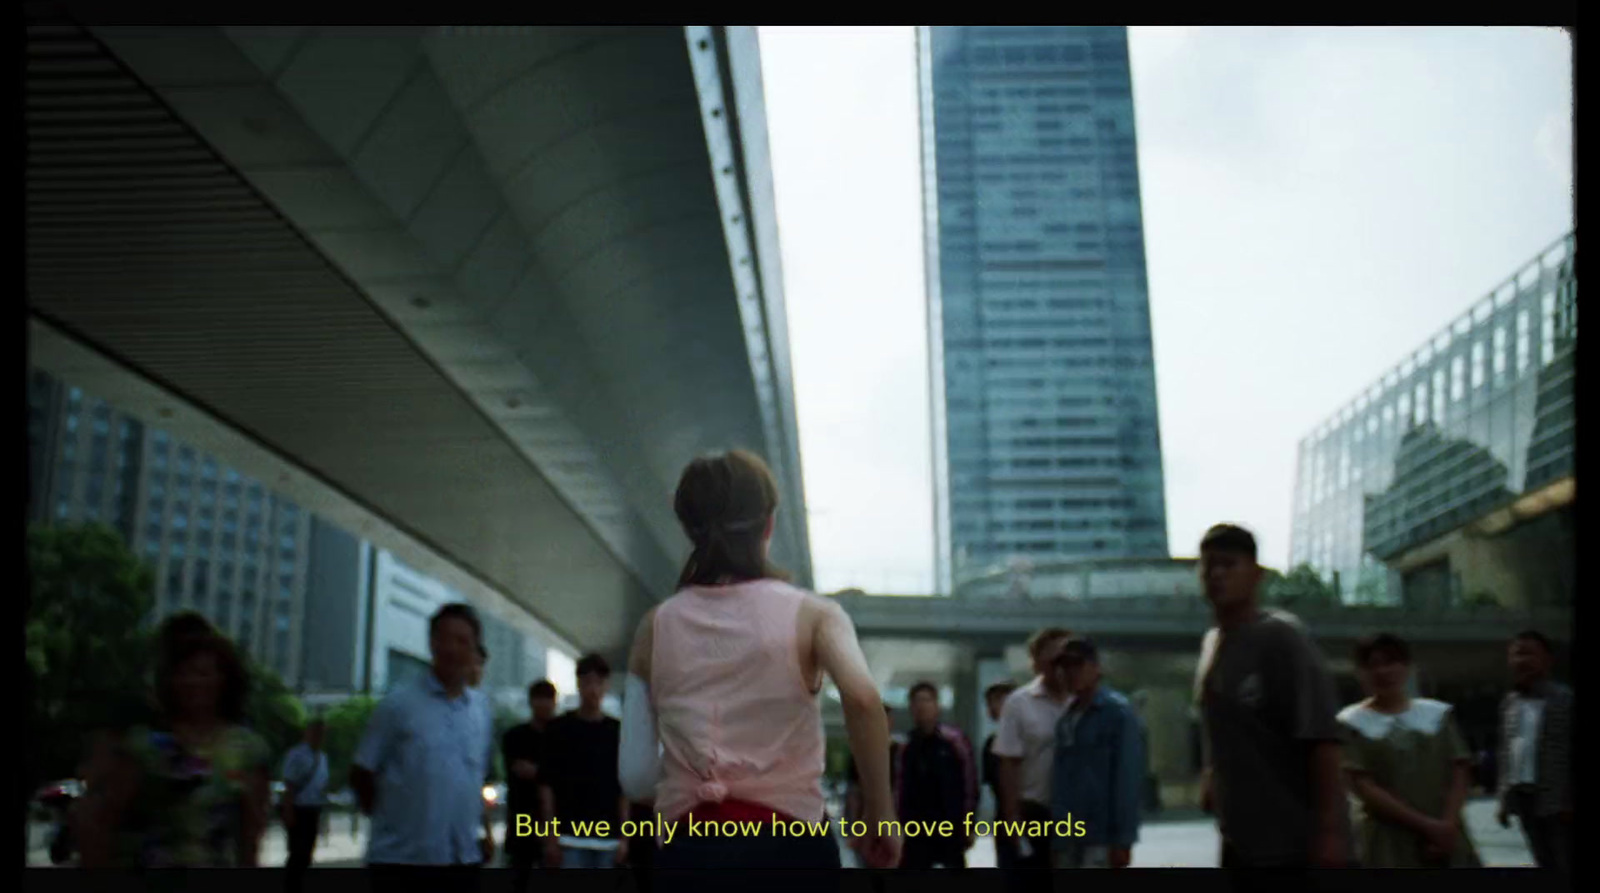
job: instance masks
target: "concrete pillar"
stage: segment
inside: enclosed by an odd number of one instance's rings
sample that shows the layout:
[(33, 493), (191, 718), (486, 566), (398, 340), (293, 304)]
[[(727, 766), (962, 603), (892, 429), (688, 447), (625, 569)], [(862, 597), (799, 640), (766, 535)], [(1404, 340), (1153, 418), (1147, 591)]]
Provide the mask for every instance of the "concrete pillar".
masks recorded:
[[(978, 727), (978, 719), (982, 709), (981, 690), (978, 686), (978, 679), (974, 659), (970, 655), (963, 658), (953, 681), (953, 705), (945, 715), (945, 721), (954, 724), (971, 738)], [(981, 746), (981, 739), (975, 739), (974, 747)]]
[(970, 735), (975, 748), (981, 748), (985, 739), (995, 731), (995, 725), (989, 718), (982, 693), (990, 686), (997, 683), (1014, 679), (1004, 653), (994, 653), (979, 656), (975, 661), (975, 674), (974, 687), (977, 704), (977, 711), (972, 724), (965, 729)]

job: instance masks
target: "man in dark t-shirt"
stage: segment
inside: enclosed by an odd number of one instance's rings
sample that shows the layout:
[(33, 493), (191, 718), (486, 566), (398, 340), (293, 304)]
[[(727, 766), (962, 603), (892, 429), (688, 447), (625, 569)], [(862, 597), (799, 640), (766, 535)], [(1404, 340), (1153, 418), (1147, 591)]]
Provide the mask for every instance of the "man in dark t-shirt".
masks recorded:
[(1203, 726), (1203, 806), (1218, 817), (1223, 868), (1336, 868), (1351, 864), (1348, 802), (1340, 767), (1340, 731), (1334, 685), (1322, 656), (1299, 620), (1280, 611), (1262, 609), (1257, 601), (1261, 577), (1253, 535), (1241, 528), (1218, 524), (1202, 539), (1199, 572), (1217, 624), (1205, 636), (1194, 689)]
[(531, 870), (542, 862), (543, 840), (530, 834), (518, 836), (518, 816), (525, 815), (530, 826), (541, 818), (538, 784), (541, 768), (545, 761), (545, 736), (555, 711), (556, 690), (548, 680), (541, 679), (530, 686), (528, 692), (531, 720), (506, 730), (502, 738), (502, 756), (508, 780), (507, 829), (504, 847), (507, 861), (514, 871), (514, 891), (524, 893)]
[[(630, 818), (630, 808), (617, 777), (621, 723), (603, 713), (600, 707), (609, 685), (610, 669), (602, 657), (593, 653), (579, 661), (577, 671), (581, 706), (552, 721), (547, 730), (545, 759), (538, 781), (545, 820), (559, 819), (557, 834), (546, 838), (545, 855), (548, 867), (585, 868), (607, 868), (626, 863), (629, 843), (621, 834), (622, 825)], [(594, 825), (601, 822), (608, 823), (606, 833), (600, 834)]]

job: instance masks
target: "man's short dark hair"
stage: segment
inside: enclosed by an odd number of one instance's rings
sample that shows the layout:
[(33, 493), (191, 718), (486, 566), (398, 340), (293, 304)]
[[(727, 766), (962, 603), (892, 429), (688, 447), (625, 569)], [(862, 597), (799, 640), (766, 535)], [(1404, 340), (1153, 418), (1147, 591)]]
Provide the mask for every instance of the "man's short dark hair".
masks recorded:
[(313, 717), (308, 720), (306, 726), (307, 730), (316, 729), (326, 729), (326, 722), (325, 718), (319, 715)]
[(1009, 696), (1017, 687), (1015, 683), (1007, 681), (1003, 681), (989, 686), (984, 693), (985, 700), (991, 699), (997, 696)]
[(1529, 629), (1519, 632), (1513, 637), (1512, 642), (1525, 641), (1533, 642), (1541, 646), (1547, 655), (1553, 656), (1554, 652), (1553, 644), (1545, 635), (1538, 631)]
[(436, 634), (441, 623), (446, 620), (453, 618), (463, 621), (469, 625), (473, 631), (475, 640), (481, 643), (482, 633), (482, 624), (476, 611), (471, 605), (464, 603), (451, 603), (441, 607), (435, 612), (430, 620), (429, 630), (430, 636)]
[(486, 647), (480, 642), (477, 648), (477, 652), (480, 659), (486, 664), (489, 658), (489, 653)]
[(553, 700), (557, 698), (557, 692), (555, 687), (548, 679), (541, 679), (529, 685), (528, 696), (530, 699), (541, 698), (548, 698)]
[(1044, 647), (1057, 639), (1070, 638), (1072, 634), (1071, 630), (1060, 627), (1048, 627), (1037, 631), (1027, 641), (1027, 649), (1030, 656), (1037, 656)]
[(1200, 543), (1200, 552), (1215, 551), (1241, 555), (1253, 562), (1257, 560), (1257, 547), (1255, 538), (1251, 532), (1239, 526), (1227, 523), (1214, 525), (1206, 532)]
[(576, 667), (576, 675), (580, 678), (591, 674), (600, 676), (602, 678), (610, 678), (611, 670), (607, 661), (597, 653), (591, 653), (578, 660)]
[(926, 681), (919, 681), (911, 687), (908, 693), (908, 702), (913, 699), (921, 692), (926, 692), (932, 695), (937, 703), (939, 694), (936, 686), (930, 682)]
[(1366, 666), (1374, 658), (1382, 657), (1398, 663), (1410, 665), (1412, 661), (1410, 648), (1407, 642), (1396, 635), (1384, 632), (1366, 636), (1356, 643), (1354, 655), (1358, 667)]

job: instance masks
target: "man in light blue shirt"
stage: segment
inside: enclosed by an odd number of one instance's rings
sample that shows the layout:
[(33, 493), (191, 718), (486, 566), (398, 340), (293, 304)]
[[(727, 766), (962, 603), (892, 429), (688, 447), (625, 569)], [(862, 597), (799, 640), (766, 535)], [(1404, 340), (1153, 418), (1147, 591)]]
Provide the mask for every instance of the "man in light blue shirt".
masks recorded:
[(288, 856), (286, 867), (290, 872), (302, 872), (310, 866), (321, 821), (322, 810), (326, 803), (326, 789), (329, 777), (328, 759), (323, 749), (325, 726), (323, 719), (317, 718), (308, 723), (303, 740), (286, 754), (282, 768), (282, 779), (285, 785), (281, 813), (288, 836)]
[(449, 604), (437, 611), (430, 622), (431, 673), (390, 692), (374, 711), (355, 756), (351, 782), (362, 809), (373, 818), (366, 862), (372, 868), (433, 867), (476, 868), (491, 859), (493, 842), (480, 840), (478, 833), (484, 814), (483, 786), (491, 764), (493, 743), (492, 716), (486, 696), (467, 684), (476, 659), (482, 628), (475, 611), (466, 604)]

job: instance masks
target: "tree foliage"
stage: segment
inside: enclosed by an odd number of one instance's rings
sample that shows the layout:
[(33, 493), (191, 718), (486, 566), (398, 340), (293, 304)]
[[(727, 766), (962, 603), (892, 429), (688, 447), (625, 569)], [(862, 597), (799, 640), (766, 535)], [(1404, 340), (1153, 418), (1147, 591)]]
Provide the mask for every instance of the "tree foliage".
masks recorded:
[(378, 701), (370, 696), (361, 695), (344, 701), (329, 709), (323, 716), (326, 725), (324, 747), (328, 757), (331, 787), (336, 789), (344, 786), (348, 778), (357, 746)]
[[(75, 775), (90, 733), (155, 719), (151, 687), (157, 655), (149, 621), (153, 614), (154, 575), (114, 529), (98, 524), (31, 527), (26, 534), (30, 600), (25, 621), (25, 660), (33, 690), (28, 769), (30, 789), (42, 783)], [(244, 662), (250, 678), (245, 721), (266, 739), (276, 759), (300, 737), (306, 713), (276, 673), (246, 656)]]
[(32, 687), (29, 781), (34, 784), (75, 774), (87, 736), (94, 730), (123, 723), (147, 704), (145, 682), (151, 655), (151, 639), (145, 622), (152, 608), (153, 573), (127, 548), (118, 532), (101, 525), (31, 528), (27, 532), (29, 600), (25, 621), (25, 654)]
[(1286, 607), (1300, 607), (1333, 606), (1339, 604), (1339, 597), (1332, 587), (1309, 564), (1301, 563), (1285, 575), (1273, 575), (1263, 582), (1267, 602)]
[(266, 741), (273, 760), (273, 765), (277, 766), (283, 755), (301, 739), (307, 715), (300, 701), (274, 671), (254, 660), (246, 658), (245, 662), (249, 677), (249, 689), (245, 706), (245, 722)]

